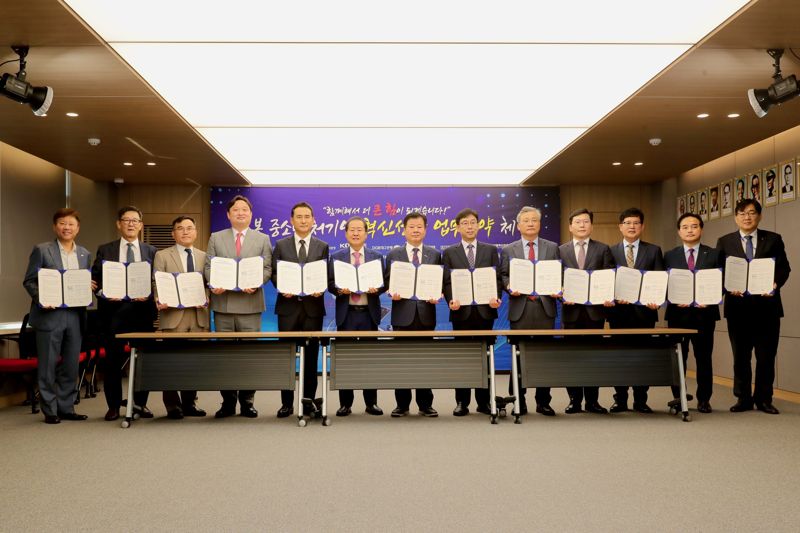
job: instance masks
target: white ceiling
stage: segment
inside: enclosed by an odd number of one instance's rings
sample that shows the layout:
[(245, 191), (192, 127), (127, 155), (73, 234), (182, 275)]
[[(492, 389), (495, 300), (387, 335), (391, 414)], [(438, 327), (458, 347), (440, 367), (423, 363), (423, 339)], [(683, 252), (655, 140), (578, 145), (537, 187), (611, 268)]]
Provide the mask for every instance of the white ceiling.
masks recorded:
[(252, 184), (519, 184), (747, 3), (743, 0), (606, 1), (584, 0), (571, 2), (434, 0), (397, 2), (363, 1), (150, 1), (65, 0), (67, 4)]

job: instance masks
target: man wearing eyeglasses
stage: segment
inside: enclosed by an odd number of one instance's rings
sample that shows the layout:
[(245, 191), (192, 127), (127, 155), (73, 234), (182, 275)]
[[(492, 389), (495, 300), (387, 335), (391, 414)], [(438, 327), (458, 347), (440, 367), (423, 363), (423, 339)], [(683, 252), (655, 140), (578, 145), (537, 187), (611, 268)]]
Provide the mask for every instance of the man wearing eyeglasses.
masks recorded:
[[(134, 332), (153, 332), (156, 309), (152, 293), (149, 297), (130, 300), (111, 299), (103, 297), (102, 264), (106, 261), (129, 263), (146, 261), (152, 265), (157, 251), (155, 247), (139, 241), (139, 234), (142, 228), (142, 212), (135, 206), (126, 206), (119, 210), (116, 224), (120, 238), (99, 246), (92, 269), (92, 279), (97, 284), (98, 304), (98, 315), (100, 319), (101, 335), (106, 352), (104, 376), (104, 390), (108, 408), (104, 419), (108, 421), (118, 420), (122, 397), (121, 369), (126, 357), (125, 350), (125, 342), (116, 339), (115, 334)], [(146, 406), (148, 391), (139, 391), (134, 393), (134, 412), (144, 418), (152, 418), (153, 414)]]
[[(787, 282), (791, 270), (785, 251), (783, 240), (779, 234), (758, 228), (761, 218), (762, 206), (756, 199), (746, 199), (737, 203), (735, 210), (735, 221), (738, 231), (722, 236), (716, 246), (725, 257), (732, 256), (748, 259), (771, 258), (775, 259), (774, 290), (769, 294), (745, 294), (738, 292), (726, 292), (724, 299), (724, 315), (727, 320), (728, 332), (732, 348), (734, 363), (734, 393), (738, 402), (729, 409), (734, 413), (757, 409), (769, 414), (779, 413), (772, 403), (775, 362), (780, 332), (780, 318), (784, 316), (779, 289)], [(751, 362), (753, 350), (756, 358), (755, 391), (751, 392), (752, 375)]]

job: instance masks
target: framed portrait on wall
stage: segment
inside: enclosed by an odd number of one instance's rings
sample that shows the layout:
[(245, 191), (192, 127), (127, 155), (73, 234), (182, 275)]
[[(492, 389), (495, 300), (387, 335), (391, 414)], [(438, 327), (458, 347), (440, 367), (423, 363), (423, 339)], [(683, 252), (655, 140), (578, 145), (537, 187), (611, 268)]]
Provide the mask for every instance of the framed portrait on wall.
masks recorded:
[(777, 176), (777, 166), (774, 165), (763, 169), (763, 202), (765, 206), (773, 206), (778, 203), (779, 195), (779, 190)]
[(721, 197), (721, 216), (723, 217), (732, 215), (734, 206), (733, 201), (733, 191), (734, 189), (733, 180), (727, 180), (720, 183)]
[(687, 194), (687, 208), (689, 213), (698, 214), (697, 207), (697, 191)]
[(733, 208), (735, 209), (736, 205), (742, 200), (747, 199), (746, 192), (749, 188), (746, 184), (748, 179), (748, 175), (735, 178), (734, 183), (734, 193)]
[(788, 202), (796, 199), (796, 189), (797, 183), (796, 178), (798, 167), (795, 166), (795, 160), (791, 160), (780, 163), (779, 168), (780, 200), (782, 202)]
[(762, 174), (761, 170), (755, 170), (750, 172), (748, 176), (746, 195), (747, 198), (756, 200), (763, 205), (763, 197), (762, 192), (763, 188), (762, 183)]
[(708, 189), (703, 188), (698, 193), (698, 198), (697, 202), (698, 208), (698, 213), (703, 221), (707, 221), (709, 216), (709, 210), (708, 212), (709, 203), (708, 198), (709, 196)]
[(708, 207), (709, 215), (709, 219), (716, 219), (720, 218), (721, 205), (720, 196), (720, 185), (716, 184), (709, 187), (709, 209)]
[(686, 213), (686, 195), (682, 195), (677, 197), (677, 217), (679, 217)]

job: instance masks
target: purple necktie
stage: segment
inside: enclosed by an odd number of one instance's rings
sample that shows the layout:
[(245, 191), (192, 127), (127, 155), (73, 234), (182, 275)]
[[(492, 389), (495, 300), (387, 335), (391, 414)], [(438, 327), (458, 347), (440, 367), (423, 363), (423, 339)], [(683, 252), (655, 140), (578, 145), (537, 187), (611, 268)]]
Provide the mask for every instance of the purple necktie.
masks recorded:
[(419, 254), (418, 256), (419, 249), (418, 248), (413, 248), (412, 253), (413, 251), (412, 262), (415, 266), (419, 266), (420, 264)]
[(475, 264), (474, 245), (470, 244), (467, 246), (468, 250), (467, 257), (470, 269), (474, 269), (475, 268)]
[(689, 270), (694, 270), (695, 268), (695, 261), (694, 254), (695, 250), (691, 247), (689, 250), (689, 255), (688, 262), (687, 260)]
[[(361, 260), (360, 259), (361, 253), (353, 251), (353, 265), (357, 266), (361, 264)], [(361, 299), (359, 294), (352, 293), (350, 299), (352, 303), (357, 305)]]

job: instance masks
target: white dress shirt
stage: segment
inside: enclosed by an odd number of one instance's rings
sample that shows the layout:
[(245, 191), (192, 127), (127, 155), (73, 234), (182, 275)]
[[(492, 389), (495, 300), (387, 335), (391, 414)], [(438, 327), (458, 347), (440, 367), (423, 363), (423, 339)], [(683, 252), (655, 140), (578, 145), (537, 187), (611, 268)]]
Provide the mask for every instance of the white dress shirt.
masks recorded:
[[(127, 262), (128, 241), (123, 238), (120, 239), (119, 254), (119, 262)], [(129, 243), (134, 245), (133, 246), (134, 262), (141, 262), (141, 255), (138, 238), (134, 240)]]

